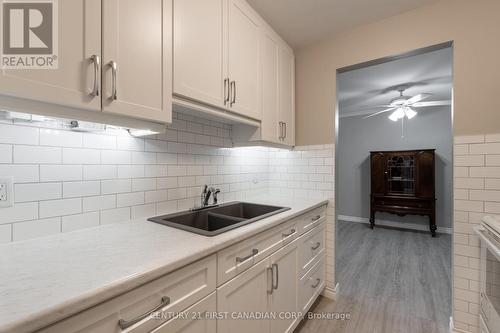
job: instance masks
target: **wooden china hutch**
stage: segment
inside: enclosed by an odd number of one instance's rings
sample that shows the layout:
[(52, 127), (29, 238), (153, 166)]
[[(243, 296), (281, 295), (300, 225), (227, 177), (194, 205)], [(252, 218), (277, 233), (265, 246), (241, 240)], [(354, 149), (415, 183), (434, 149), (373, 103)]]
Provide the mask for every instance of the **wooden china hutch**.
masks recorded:
[(429, 226), (432, 237), (435, 237), (437, 228), (435, 218), (436, 203), (435, 192), (435, 149), (426, 150), (390, 151), (371, 151), (371, 188), (370, 223), (372, 230), (375, 224), (375, 215), (376, 211), (395, 214), (399, 216), (410, 215), (420, 215), (429, 217)]

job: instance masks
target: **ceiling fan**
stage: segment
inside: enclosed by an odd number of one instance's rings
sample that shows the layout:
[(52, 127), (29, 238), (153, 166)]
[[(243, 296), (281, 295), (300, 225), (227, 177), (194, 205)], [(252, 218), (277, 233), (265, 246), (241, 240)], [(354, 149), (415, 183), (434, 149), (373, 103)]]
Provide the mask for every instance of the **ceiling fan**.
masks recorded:
[(451, 105), (451, 100), (433, 101), (429, 101), (425, 102), (424, 100), (432, 96), (432, 94), (428, 93), (421, 93), (417, 95), (410, 97), (404, 95), (404, 91), (408, 88), (406, 87), (400, 87), (396, 90), (400, 93), (400, 96), (390, 101), (390, 103), (386, 105), (376, 106), (379, 107), (386, 107), (386, 109), (373, 113), (363, 118), (365, 119), (384, 113), (393, 111), (391, 115), (388, 118), (393, 121), (397, 121), (406, 118), (411, 119), (415, 117), (417, 113), (414, 108), (441, 106)]

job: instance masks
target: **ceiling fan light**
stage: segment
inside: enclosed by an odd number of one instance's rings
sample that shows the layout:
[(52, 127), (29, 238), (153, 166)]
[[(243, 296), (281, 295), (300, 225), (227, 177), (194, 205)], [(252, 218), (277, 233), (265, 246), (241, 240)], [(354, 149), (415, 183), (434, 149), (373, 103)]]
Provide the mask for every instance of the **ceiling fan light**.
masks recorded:
[(392, 113), (389, 117), (390, 120), (393, 121), (397, 121), (405, 116), (405, 114), (402, 108), (398, 108), (397, 110)]
[(407, 118), (410, 119), (414, 118), (417, 114), (417, 112), (412, 109), (408, 107), (407, 107), (404, 112)]

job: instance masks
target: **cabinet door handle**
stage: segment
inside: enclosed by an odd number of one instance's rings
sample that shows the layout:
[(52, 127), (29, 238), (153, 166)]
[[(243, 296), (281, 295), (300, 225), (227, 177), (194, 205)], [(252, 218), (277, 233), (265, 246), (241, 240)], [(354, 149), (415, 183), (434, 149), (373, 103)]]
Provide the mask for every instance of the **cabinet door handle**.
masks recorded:
[(296, 230), (295, 229), (291, 229), (289, 233), (282, 233), (282, 237), (286, 237), (284, 238), (288, 237), (293, 236), (291, 235), (295, 234)]
[(314, 289), (317, 288), (319, 285), (321, 281), (321, 279), (317, 278), (315, 283), (312, 285), (310, 286)]
[(287, 135), (287, 123), (285, 122), (283, 122), (284, 128), (284, 132), (283, 139), (286, 139)]
[(110, 98), (112, 100), (117, 100), (117, 63), (114, 61), (110, 61), (109, 65), (110, 65), (112, 72), (112, 92)]
[(267, 268), (268, 280), (269, 283), (269, 277), (270, 275), (271, 279), (270, 289), (267, 290), (268, 294), (272, 295), (273, 293), (274, 287), (274, 283), (273, 279), (274, 279), (273, 269), (272, 267), (269, 267)]
[(312, 245), (311, 249), (314, 250), (318, 249), (321, 245), (321, 244), (322, 243), (318, 242), (313, 246)]
[(169, 304), (170, 304), (170, 298), (166, 296), (165, 296), (161, 298), (161, 300), (160, 304), (156, 306), (156, 307), (140, 315), (133, 319), (129, 320), (120, 319), (118, 322), (118, 326), (123, 330), (133, 325), (146, 318), (155, 312), (159, 311), (161, 309)]
[(321, 215), (317, 215), (314, 217), (310, 219), (314, 222), (317, 221), (321, 218)]
[(90, 94), (90, 96), (95, 97), (99, 96), (99, 82), (100, 58), (98, 55), (92, 55), (90, 59), (92, 62), (94, 66), (94, 81), (93, 88)]
[[(272, 288), (276, 290), (278, 289), (279, 285), (279, 268), (277, 264), (272, 264), (273, 275), (273, 279)], [(276, 280), (274, 284), (274, 275), (276, 276)], [(275, 271), (275, 275), (274, 273)]]
[(283, 124), (280, 120), (279, 125), (279, 140), (282, 140), (283, 136), (283, 128), (282, 124)]
[(235, 104), (236, 100), (236, 85), (235, 81), (231, 81), (230, 84), (230, 89), (231, 99), (230, 106), (234, 106), (232, 105)]
[(252, 249), (252, 253), (247, 256), (243, 257), (236, 257), (236, 261), (237, 263), (241, 263), (251, 258), (257, 254), (258, 254), (258, 249)]
[(227, 79), (224, 79), (224, 105), (225, 105), (229, 102), (230, 96), (230, 86), (229, 88), (230, 83), (229, 78), (225, 78)]

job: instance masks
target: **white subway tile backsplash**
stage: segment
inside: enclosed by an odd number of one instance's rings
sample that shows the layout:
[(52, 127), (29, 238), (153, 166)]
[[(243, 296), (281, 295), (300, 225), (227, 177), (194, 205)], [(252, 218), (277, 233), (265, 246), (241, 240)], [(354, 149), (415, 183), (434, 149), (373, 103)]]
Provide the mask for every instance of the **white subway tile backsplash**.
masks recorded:
[(62, 232), (61, 231), (61, 220), (60, 216), (55, 218), (45, 219), (23, 222), (13, 224), (13, 240), (17, 241), (35, 238), (46, 236)]
[(14, 188), (15, 196), (15, 202), (26, 202), (44, 200), (57, 199), (62, 197), (62, 183), (33, 183), (31, 184), (16, 184)]
[(117, 177), (122, 179), (125, 178), (141, 178), (145, 177), (145, 167), (142, 165), (119, 165), (117, 168)]
[(157, 159), (156, 158), (156, 153), (144, 152), (132, 152), (131, 157), (131, 164), (156, 164)]
[(78, 132), (74, 132), (65, 130), (47, 129), (42, 128), (40, 131), (40, 145), (46, 146), (61, 147), (81, 147), (83, 143), (83, 134)]
[(44, 218), (60, 216), (82, 213), (82, 198), (73, 198), (71, 199), (65, 199), (45, 201), (40, 201), (39, 206), (40, 218)]
[(102, 194), (110, 194), (123, 193), (130, 192), (131, 190), (131, 179), (118, 179), (114, 180), (105, 180), (101, 182), (101, 190)]
[(24, 183), (39, 182), (39, 165), (18, 165), (20, 164), (12, 165), (0, 165), (0, 177), (7, 176), (12, 176), (14, 179), (14, 183)]
[(62, 148), (50, 147), (28, 146), (15, 145), (13, 154), (14, 158), (14, 163), (19, 164), (62, 164)]
[(95, 211), (113, 209), (111, 208), (116, 208), (116, 195), (104, 195), (102, 196), (96, 196), (83, 198), (83, 212)]
[(34, 127), (24, 126), (20, 126), (9, 124), (0, 124), (0, 141), (1, 143), (25, 145), (37, 145), (39, 142), (39, 129)]
[(40, 165), (40, 181), (44, 182), (61, 181), (75, 181), (82, 180), (83, 176), (83, 169), (81, 165)]
[(133, 193), (129, 193), (117, 194), (117, 206), (118, 208), (131, 206), (141, 205), (145, 203), (145, 196), (144, 192), (131, 192)]
[(115, 136), (94, 134), (87, 133), (84, 137), (83, 140), (83, 147), (87, 148), (100, 149), (116, 149), (117, 147), (117, 139)]
[(117, 166), (113, 165), (83, 165), (83, 180), (94, 180), (113, 179), (117, 177)]
[(127, 165), (131, 164), (131, 152), (127, 151), (123, 151), (103, 150), (105, 151), (101, 151), (101, 163), (104, 164), (127, 164)]
[(0, 224), (5, 224), (29, 220), (33, 220), (38, 218), (38, 202), (30, 202), (28, 203), (18, 203), (11, 207), (4, 208), (0, 208)]
[(12, 154), (13, 149), (11, 145), (8, 145), (0, 144), (0, 163), (11, 163), (13, 162), (12, 155), (13, 157), (13, 152)]
[(144, 151), (145, 147), (145, 139), (140, 138), (124, 137), (117, 137), (117, 149), (119, 150), (140, 151)]
[(143, 205), (135, 206), (131, 207), (131, 219), (146, 218), (151, 217), (156, 215), (156, 205), (154, 204), (145, 204), (147, 205)]
[(140, 178), (138, 179), (132, 179), (132, 190), (133, 192), (142, 191), (148, 191), (155, 190), (156, 188), (156, 178)]
[(100, 194), (100, 181), (82, 181), (80, 182), (63, 182), (63, 198), (85, 197), (90, 196), (95, 196)]
[(62, 232), (68, 232), (86, 228), (94, 227), (100, 225), (100, 216), (99, 212), (92, 212), (88, 213), (74, 215), (71, 215), (62, 217)]
[(63, 148), (63, 164), (101, 164), (100, 155), (100, 151), (91, 149), (81, 149)]

